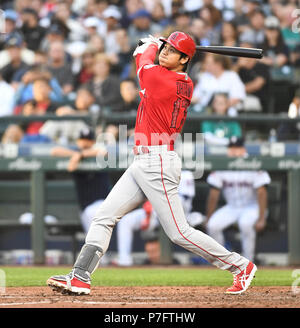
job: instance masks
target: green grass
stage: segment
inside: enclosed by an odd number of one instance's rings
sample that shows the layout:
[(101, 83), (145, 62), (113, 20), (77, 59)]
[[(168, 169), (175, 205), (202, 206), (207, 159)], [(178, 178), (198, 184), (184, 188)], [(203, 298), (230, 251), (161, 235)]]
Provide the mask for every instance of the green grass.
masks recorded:
[[(93, 286), (226, 286), (232, 283), (232, 276), (229, 272), (220, 270), (215, 268), (203, 268), (199, 267), (191, 268), (177, 267), (156, 268), (152, 267), (144, 268), (104, 268), (94, 271), (92, 283)], [(45, 282), (51, 275), (66, 274), (70, 271), (70, 267), (7, 267), (5, 266), (0, 269), (4, 270), (6, 277), (6, 287), (29, 286), (45, 286)], [(292, 276), (292, 269), (269, 269), (259, 268), (252, 285), (261, 286), (291, 286), (294, 279)]]

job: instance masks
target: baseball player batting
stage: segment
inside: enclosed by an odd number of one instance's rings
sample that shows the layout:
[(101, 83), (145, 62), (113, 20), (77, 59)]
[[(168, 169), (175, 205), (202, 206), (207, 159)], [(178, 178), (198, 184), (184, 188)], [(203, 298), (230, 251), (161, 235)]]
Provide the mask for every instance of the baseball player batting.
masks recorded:
[[(101, 258), (108, 248), (114, 227), (123, 216), (143, 202), (145, 196), (151, 203), (159, 218), (161, 225), (171, 241), (204, 258), (212, 264), (221, 269), (230, 271), (234, 276), (233, 285), (225, 291), (231, 294), (239, 294), (247, 290), (257, 269), (251, 261), (237, 253), (229, 251), (205, 233), (195, 229), (188, 224), (178, 193), (178, 188), (181, 172), (181, 160), (174, 150), (174, 144), (176, 137), (181, 131), (186, 119), (187, 109), (190, 104), (193, 92), (193, 84), (186, 72), (187, 66), (196, 51), (196, 44), (188, 34), (181, 32), (174, 32), (166, 39), (157, 39), (151, 36), (143, 40), (144, 44), (137, 47), (133, 54), (136, 60), (137, 74), (141, 89), (141, 100), (136, 117), (135, 132), (134, 160), (115, 185), (100, 207), (90, 226), (85, 242), (71, 272), (67, 275), (53, 276), (47, 280), (47, 284), (53, 289), (62, 293), (77, 294), (89, 294), (91, 285), (91, 275), (97, 267)], [(154, 64), (157, 52), (159, 65)]]

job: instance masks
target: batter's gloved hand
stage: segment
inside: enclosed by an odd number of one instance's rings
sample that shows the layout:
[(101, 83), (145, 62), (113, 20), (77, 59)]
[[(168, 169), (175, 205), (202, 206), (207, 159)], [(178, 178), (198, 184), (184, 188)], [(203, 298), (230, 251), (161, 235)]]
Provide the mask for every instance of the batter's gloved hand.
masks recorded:
[(148, 42), (155, 44), (160, 48), (163, 42), (158, 38), (155, 37), (151, 35), (147, 35), (149, 36), (147, 38), (143, 38), (139, 40), (139, 43), (140, 45), (146, 43), (150, 43)]
[(160, 48), (162, 44), (162, 41), (161, 41), (157, 38), (151, 35), (149, 35), (148, 38), (143, 38), (138, 41), (138, 45), (133, 54), (133, 57), (137, 56), (138, 54), (142, 54), (151, 44), (155, 44)]

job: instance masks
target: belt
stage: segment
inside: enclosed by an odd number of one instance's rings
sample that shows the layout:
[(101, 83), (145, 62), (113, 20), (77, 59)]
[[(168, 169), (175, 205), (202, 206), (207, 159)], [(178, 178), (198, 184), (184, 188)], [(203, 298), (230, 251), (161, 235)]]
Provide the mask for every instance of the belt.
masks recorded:
[(153, 153), (160, 153), (174, 150), (174, 149), (173, 145), (162, 145), (148, 146), (138, 145), (140, 146), (135, 146), (133, 147), (133, 151), (134, 155), (139, 155)]

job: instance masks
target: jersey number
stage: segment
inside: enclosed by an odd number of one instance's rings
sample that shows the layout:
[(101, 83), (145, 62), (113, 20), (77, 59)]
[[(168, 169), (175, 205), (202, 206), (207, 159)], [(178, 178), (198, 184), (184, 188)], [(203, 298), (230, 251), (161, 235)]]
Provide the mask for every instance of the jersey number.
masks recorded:
[(174, 102), (173, 107), (172, 118), (170, 128), (176, 128), (178, 116), (181, 110), (183, 111), (183, 116), (180, 122), (180, 124), (178, 128), (180, 131), (185, 121), (187, 113), (187, 109), (189, 105), (189, 102), (185, 99), (176, 98), (178, 99)]

